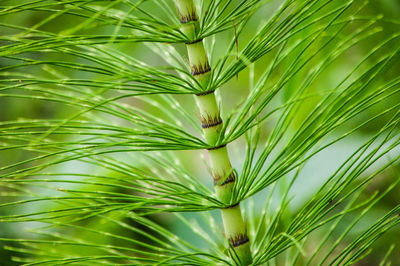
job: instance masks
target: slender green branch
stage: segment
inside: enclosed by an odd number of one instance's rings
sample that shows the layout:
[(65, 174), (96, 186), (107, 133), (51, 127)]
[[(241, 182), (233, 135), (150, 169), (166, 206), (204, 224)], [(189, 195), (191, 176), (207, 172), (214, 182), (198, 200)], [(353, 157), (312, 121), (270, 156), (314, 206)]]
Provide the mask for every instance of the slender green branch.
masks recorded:
[[(188, 39), (186, 43), (191, 71), (194, 77), (205, 92), (197, 95), (196, 99), (199, 108), (202, 126), (205, 138), (209, 145), (216, 145), (218, 139), (221, 131), (223, 122), (220, 115), (220, 111), (216, 101), (214, 91), (207, 88), (210, 78), (210, 73), (211, 69), (203, 43), (203, 39), (197, 38), (199, 30), (198, 16), (196, 10), (193, 0), (176, 0), (177, 10), (182, 27), (182, 30)], [(212, 167), (212, 173), (216, 193), (219, 200), (230, 207), (221, 210), (226, 237), (228, 238), (231, 246), (230, 252), (233, 259), (243, 265), (247, 265), (252, 262), (249, 239), (247, 235), (246, 228), (241, 212), (239, 202), (232, 205), (232, 192), (236, 181), (236, 177), (231, 164), (227, 150), (226, 145), (216, 146), (208, 150)]]

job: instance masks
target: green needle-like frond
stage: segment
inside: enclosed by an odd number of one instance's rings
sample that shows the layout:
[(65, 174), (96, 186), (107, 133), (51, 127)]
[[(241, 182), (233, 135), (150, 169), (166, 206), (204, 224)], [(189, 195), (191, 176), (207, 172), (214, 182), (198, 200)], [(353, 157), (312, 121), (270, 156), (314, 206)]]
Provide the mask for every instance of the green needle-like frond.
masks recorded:
[[(398, 245), (393, 240), (375, 255), (374, 248), (389, 230), (398, 238), (399, 211), (398, 192), (399, 187), (400, 109), (400, 21), (375, 10), (377, 4), (368, 1), (320, 0), (114, 0), (3, 0), (0, 7), (0, 240), (17, 265), (295, 265), (352, 265), (364, 260), (388, 266), (393, 258), (398, 259)], [(243, 264), (243, 253), (249, 257)]]

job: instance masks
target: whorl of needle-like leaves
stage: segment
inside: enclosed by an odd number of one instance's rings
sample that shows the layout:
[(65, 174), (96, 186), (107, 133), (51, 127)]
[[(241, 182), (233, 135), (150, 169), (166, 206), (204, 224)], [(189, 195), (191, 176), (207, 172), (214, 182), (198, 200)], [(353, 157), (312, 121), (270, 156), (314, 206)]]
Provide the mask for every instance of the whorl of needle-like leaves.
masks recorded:
[[(201, 26), (194, 39), (188, 39), (182, 31), (171, 1), (105, 1), (3, 0), (0, 4), (0, 58), (0, 104), (5, 111), (0, 116), (8, 120), (0, 122), (0, 223), (13, 229), (4, 231), (1, 239), (13, 253), (19, 264), (52, 265), (56, 264), (119, 265), (129, 264), (190, 265), (233, 264), (225, 247), (227, 242), (211, 209), (236, 208), (239, 201), (245, 211), (254, 264), (268, 263), (272, 260), (283, 265), (354, 264), (365, 258), (378, 238), (400, 223), (399, 204), (386, 205), (385, 213), (371, 222), (371, 210), (387, 196), (399, 189), (400, 181), (392, 167), (399, 163), (400, 87), (398, 58), (400, 53), (398, 21), (375, 15), (361, 16), (370, 4), (350, 1), (287, 0), (268, 18), (264, 12), (275, 7), (264, 0), (200, 1), (197, 21)], [(216, 90), (226, 95), (236, 89), (224, 86), (239, 74), (242, 96), (223, 112), (224, 122), (218, 142), (212, 147), (201, 138), (202, 128), (193, 110), (194, 102), (182, 104), (176, 94), (194, 94), (205, 96)], [(185, 160), (192, 150), (208, 149), (216, 152), (231, 142), (231, 154), (241, 166), (237, 172), (213, 174), (218, 186), (234, 179), (233, 202), (223, 203), (212, 196), (211, 189), (189, 170)], [(318, 179), (323, 184), (306, 199), (299, 199), (292, 193), (304, 175), (305, 166), (342, 143), (351, 150), (346, 140), (360, 131), (359, 142), (336, 166), (331, 160), (332, 173), (321, 167)], [(212, 76), (205, 92), (196, 87), (185, 58), (173, 44), (196, 44), (205, 38), (206, 51), (214, 55)], [(7, 222), (33, 222), (38, 237), (21, 239), (9, 234), (22, 228)], [(167, 215), (186, 235), (154, 222)], [(34, 118), (27, 102), (34, 104), (47, 118)], [(230, 237), (232, 247), (247, 241), (243, 234)], [(220, 117), (204, 117), (204, 125), (218, 125)], [(200, 246), (187, 241), (187, 233), (203, 242)], [(193, 14), (180, 19), (188, 26), (194, 19)], [(202, 73), (210, 67), (205, 65), (191, 72)], [(235, 148), (237, 138), (244, 141), (237, 153)], [(136, 48), (139, 44), (146, 53), (137, 54)], [(224, 30), (229, 42), (220, 41)], [(257, 192), (264, 201), (252, 198)], [(385, 30), (393, 25), (396, 33)], [(249, 83), (242, 81), (248, 72)], [(293, 196), (298, 207), (293, 208)], [(185, 214), (194, 211), (202, 214)]]

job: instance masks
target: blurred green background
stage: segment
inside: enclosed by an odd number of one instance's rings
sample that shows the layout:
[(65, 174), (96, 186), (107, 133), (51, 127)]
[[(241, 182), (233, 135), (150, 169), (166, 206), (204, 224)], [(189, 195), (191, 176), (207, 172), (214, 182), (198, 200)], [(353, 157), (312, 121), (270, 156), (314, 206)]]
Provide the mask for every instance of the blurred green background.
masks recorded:
[[(385, 19), (379, 22), (382, 31), (353, 48), (344, 56), (337, 60), (330, 70), (318, 84), (337, 84), (355, 62), (364, 56), (376, 44), (377, 39), (381, 40), (400, 32), (400, 25), (389, 21), (400, 19), (400, 0), (373, 0), (362, 9), (361, 16), (375, 16), (382, 14)], [(296, 185), (295, 196), (302, 196), (298, 199), (307, 200), (322, 182), (321, 176), (327, 176), (338, 167), (345, 157), (351, 154), (358, 145), (367, 139), (381, 127), (382, 123), (378, 121), (361, 128), (357, 134), (334, 146), (312, 159), (305, 169)], [(17, 120), (21, 118), (30, 118), (47, 119), (68, 117), (71, 113), (76, 111), (64, 105), (44, 101), (6, 97), (0, 95), (0, 121)], [(249, 71), (245, 70), (238, 77), (227, 84), (220, 90), (223, 99), (225, 112), (229, 112), (238, 102), (237, 98), (242, 99), (248, 94), (250, 81), (249, 76)], [(392, 265), (400, 265), (400, 228), (396, 228), (387, 234), (375, 244), (375, 249), (370, 256), (367, 262), (358, 265), (376, 265), (382, 258), (392, 243), (396, 244), (395, 252), (391, 254)], [(30, 27), (44, 20), (50, 15), (46, 12), (38, 11), (28, 11), (0, 17), (0, 22)], [(136, 57), (153, 65), (166, 65), (162, 58), (142, 44), (126, 44), (117, 46), (123, 52)], [(380, 175), (371, 185), (370, 189), (364, 193), (366, 198), (376, 190), (382, 190), (395, 179), (400, 178), (397, 166)], [(394, 203), (400, 203), (400, 193), (394, 191), (386, 196), (365, 219), (373, 219), (392, 207)], [(57, 33), (75, 24), (77, 18), (72, 16), (61, 16), (44, 25), (39, 29)], [(23, 224), (0, 224), (0, 236), (5, 238), (22, 237), (26, 235), (24, 228), (29, 225)], [(205, 183), (210, 183), (207, 174), (202, 172), (202, 165), (193, 165), (192, 161), (197, 155), (191, 151), (177, 154), (184, 163), (186, 167), (203, 178)], [(250, 20), (249, 29), (258, 27), (260, 21), (265, 20), (280, 3), (280, 1), (271, 1)], [(28, 154), (16, 150), (9, 151), (0, 151), (0, 167), (28, 158)], [(9, 266), (20, 264), (12, 262), (11, 257), (18, 254), (4, 247), (11, 245), (6, 242), (0, 242), (0, 265)], [(31, 54), (42, 60), (79, 60), (58, 54), (44, 54)], [(241, 144), (239, 140), (238, 145), (232, 146), (233, 164), (238, 167), (242, 162)], [(195, 117), (196, 113), (191, 96), (175, 96)], [(300, 78), (291, 82), (285, 87), (285, 91), (279, 96), (283, 102), (294, 92)], [(151, 217), (174, 231), (179, 231), (180, 225), (160, 216)], [(379, 77), (383, 80), (400, 74), (400, 58), (396, 57), (397, 66), (384, 72), (386, 76)], [(271, 56), (267, 55), (255, 65), (255, 76), (258, 77), (264, 69), (263, 65), (271, 60)], [(115, 30), (111, 27), (85, 28), (86, 32), (103, 34)], [(218, 43), (224, 46), (232, 37), (232, 30), (218, 35)], [(74, 77), (81, 77), (83, 72), (63, 69), (63, 75)], [(19, 31), (0, 26), (1, 35), (13, 35)], [(22, 69), (26, 71), (36, 72), (50, 76), (44, 67)], [(0, 5), (5, 6), (25, 2), (16, 0), (2, 0)], [(239, 37), (239, 47), (243, 46), (250, 34), (245, 33)], [(73, 168), (89, 171), (83, 165), (71, 163)], [(301, 205), (301, 200), (297, 200), (291, 207), (294, 212)], [(1, 58), (0, 67), (4, 67), (13, 62)], [(4, 215), (13, 210), (5, 208), (0, 208), (0, 213)], [(316, 240), (324, 235), (319, 230), (314, 236)], [(124, 100), (127, 104), (137, 104), (134, 99)], [(178, 50), (184, 54), (183, 45), (177, 45)], [(261, 202), (264, 196), (258, 194), (255, 198)], [(273, 79), (278, 78), (280, 73), (275, 71)], [(310, 110), (303, 107), (304, 117)], [(274, 125), (270, 124), (265, 127), (266, 132)], [(384, 106), (390, 105), (390, 102), (383, 102)], [(0, 45), (4, 45), (8, 43), (3, 40)], [(37, 207), (46, 209), (46, 205)], [(99, 225), (87, 225), (94, 228)], [(373, 109), (371, 113), (363, 115), (373, 115)], [(6, 202), (5, 197), (0, 202)], [(215, 57), (211, 60), (215, 64)], [(317, 91), (322, 88), (313, 88)], [(309, 183), (313, 184), (311, 189)], [(312, 250), (312, 246), (307, 247)]]

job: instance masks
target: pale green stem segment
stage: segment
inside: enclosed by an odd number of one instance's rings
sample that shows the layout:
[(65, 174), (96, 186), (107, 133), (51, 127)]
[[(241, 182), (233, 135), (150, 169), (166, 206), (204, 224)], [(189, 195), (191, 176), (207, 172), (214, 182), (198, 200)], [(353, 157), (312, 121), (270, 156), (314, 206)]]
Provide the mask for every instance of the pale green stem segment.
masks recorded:
[[(182, 25), (182, 30), (190, 41), (186, 43), (192, 75), (194, 76), (202, 88), (207, 88), (210, 77), (210, 67), (208, 59), (203, 43), (203, 39), (196, 39), (198, 27), (198, 18), (193, 0), (176, 0), (177, 11)], [(225, 233), (233, 249), (231, 253), (235, 260), (240, 262), (241, 265), (249, 265), (252, 261), (249, 241), (245, 224), (241, 212), (239, 204), (237, 204), (221, 210)], [(219, 146), (208, 150), (210, 158), (215, 189), (218, 199), (227, 205), (231, 204), (232, 191), (236, 180), (236, 177), (231, 164), (226, 146)], [(198, 108), (199, 107), (202, 126), (207, 143), (215, 146), (218, 140), (222, 126), (222, 120), (220, 116), (220, 112), (213, 90), (196, 96)]]

